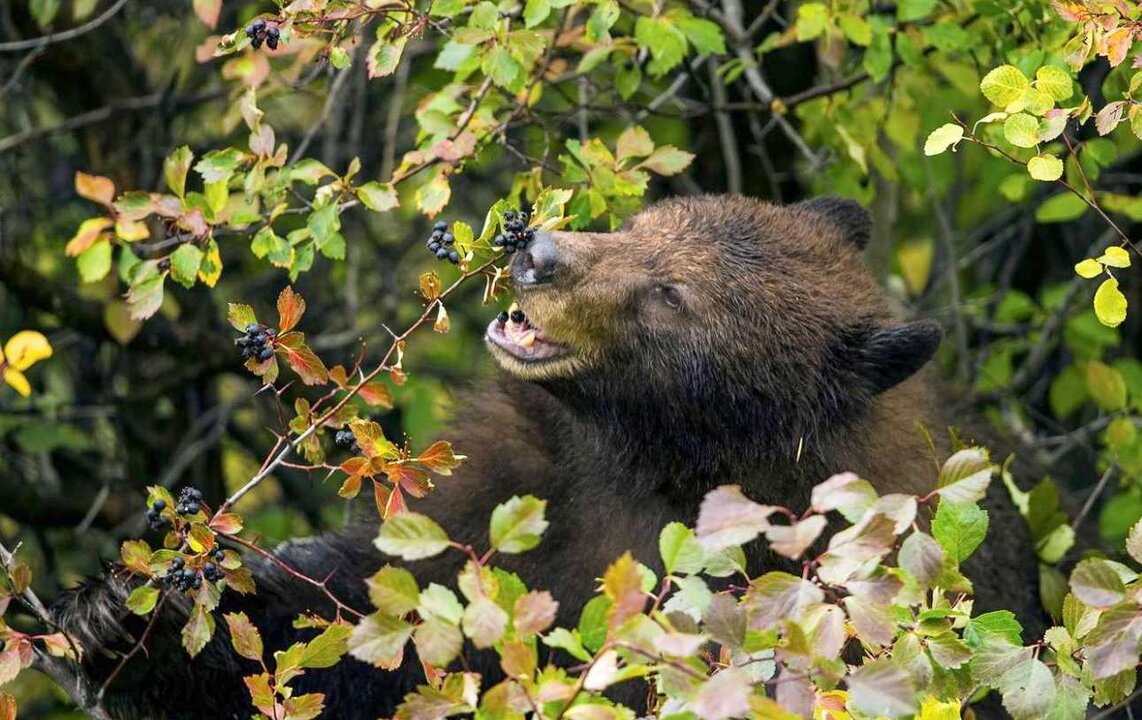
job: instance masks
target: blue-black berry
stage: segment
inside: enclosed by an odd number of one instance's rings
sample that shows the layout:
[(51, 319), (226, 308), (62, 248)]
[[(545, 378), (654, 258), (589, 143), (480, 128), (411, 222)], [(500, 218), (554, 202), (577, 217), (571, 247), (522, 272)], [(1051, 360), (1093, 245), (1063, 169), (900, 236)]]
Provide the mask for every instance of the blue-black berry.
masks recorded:
[(459, 252), (451, 249), (455, 242), (455, 236), (448, 230), (448, 224), (443, 221), (438, 221), (433, 225), (433, 230), (426, 244), (427, 249), (439, 260), (446, 260), (454, 264), (459, 264), (461, 257)]

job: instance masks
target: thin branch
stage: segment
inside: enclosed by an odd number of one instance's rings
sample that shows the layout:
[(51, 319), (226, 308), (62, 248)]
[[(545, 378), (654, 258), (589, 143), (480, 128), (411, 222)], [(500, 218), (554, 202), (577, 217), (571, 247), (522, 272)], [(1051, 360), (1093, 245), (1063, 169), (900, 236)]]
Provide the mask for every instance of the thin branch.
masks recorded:
[(72, 29), (36, 38), (0, 43), (0, 52), (16, 52), (41, 48), (53, 44), (73, 39), (93, 30), (101, 26), (119, 12), (126, 4), (128, 0), (120, 0), (102, 14), (84, 24)]
[(1092, 510), (1097, 500), (1102, 494), (1106, 487), (1117, 466), (1112, 463), (1103, 473), (1096, 485), (1087, 498), (1079, 513), (1072, 524), (1072, 528), (1077, 535), (1079, 528)]
[[(726, 175), (726, 187), (728, 192), (734, 194), (740, 194), (742, 190), (742, 181), (741, 162), (733, 126), (730, 116), (726, 112), (720, 111), (715, 114), (715, 118), (719, 136)], [(716, 67), (710, 64), (709, 69), (713, 101), (720, 106), (726, 102), (727, 96), (725, 85), (718, 76)]]

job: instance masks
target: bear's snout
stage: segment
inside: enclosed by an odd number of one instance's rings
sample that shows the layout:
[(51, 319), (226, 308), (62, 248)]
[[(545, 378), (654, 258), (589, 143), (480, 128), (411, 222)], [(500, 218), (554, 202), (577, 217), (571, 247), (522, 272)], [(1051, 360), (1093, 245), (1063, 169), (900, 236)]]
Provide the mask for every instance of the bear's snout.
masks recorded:
[(523, 288), (537, 286), (549, 283), (554, 279), (561, 263), (559, 251), (554, 238), (550, 232), (539, 231), (528, 245), (527, 249), (517, 254), (512, 263), (512, 277), (518, 287)]

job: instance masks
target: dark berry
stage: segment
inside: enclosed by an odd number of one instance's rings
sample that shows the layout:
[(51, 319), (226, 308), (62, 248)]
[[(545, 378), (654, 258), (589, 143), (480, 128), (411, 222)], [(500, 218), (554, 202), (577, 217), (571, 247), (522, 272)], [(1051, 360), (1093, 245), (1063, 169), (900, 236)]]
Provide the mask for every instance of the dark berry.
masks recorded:
[(266, 347), (261, 350), (258, 355), (258, 359), (263, 362), (268, 360), (273, 357), (274, 353), (273, 348)]
[(157, 268), (160, 272), (164, 272), (170, 270), (171, 266), (171, 261), (169, 257), (158, 260)]
[(248, 335), (252, 336), (259, 332), (260, 328), (259, 324), (252, 324), (247, 325), (245, 331)]
[(450, 245), (454, 244), (455, 238), (453, 234), (449, 233), (444, 233), (442, 237), (442, 242), (446, 245)]
[(434, 241), (428, 244), (428, 249), (434, 254), (438, 253), (442, 246), (439, 242)]
[(262, 45), (263, 41), (260, 37), (256, 37), (251, 40), (251, 46), (255, 49), (259, 49)]
[(176, 556), (171, 562), (171, 568), (177, 570), (181, 570), (185, 565), (185, 559), (180, 556)]
[(221, 548), (217, 548), (212, 554), (215, 559), (219, 562), (225, 561), (225, 551)]
[(152, 505), (152, 509), (156, 511), (156, 512), (160, 512), (165, 509), (166, 505), (165, 500), (161, 499), (156, 499)]
[(500, 324), (504, 324), (508, 321), (509, 317), (509, 313), (506, 311), (501, 311), (497, 316), (497, 320)]
[(448, 257), (449, 251), (445, 248), (442, 247), (435, 251), (436, 259), (442, 260)]
[(512, 321), (516, 323), (520, 323), (524, 321), (526, 317), (523, 311), (517, 309), (511, 312), (509, 317)]
[(265, 19), (261, 18), (257, 18), (250, 24), (250, 28), (254, 29), (255, 33), (259, 33), (266, 28), (266, 23)]
[(457, 251), (453, 250), (448, 253), (448, 258), (450, 262), (454, 264), (458, 264), (460, 260), (460, 256)]
[(447, 229), (448, 225), (445, 221), (438, 221), (434, 224), (433, 228), (435, 231), (439, 231), (443, 232)]
[(506, 243), (506, 238), (502, 235), (496, 235), (493, 239), (493, 245), (496, 247), (503, 247)]

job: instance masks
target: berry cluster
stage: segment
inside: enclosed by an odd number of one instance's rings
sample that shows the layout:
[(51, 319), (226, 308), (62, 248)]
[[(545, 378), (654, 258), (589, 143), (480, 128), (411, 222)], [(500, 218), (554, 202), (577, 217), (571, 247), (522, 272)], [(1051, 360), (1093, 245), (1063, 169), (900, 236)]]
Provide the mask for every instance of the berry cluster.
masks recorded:
[(268, 329), (263, 329), (260, 325), (253, 323), (246, 327), (245, 335), (235, 339), (235, 344), (242, 349), (242, 359), (254, 359), (263, 363), (273, 357), (274, 351), (272, 345), (273, 332)]
[(353, 433), (349, 430), (338, 430), (334, 436), (334, 441), (336, 445), (346, 448), (352, 453), (356, 455), (361, 453), (362, 449), (357, 442)]
[(178, 498), (178, 504), (176, 508), (177, 513), (184, 516), (197, 514), (200, 510), (203, 497), (201, 491), (191, 487), (187, 487), (182, 489)]
[(453, 247), (455, 240), (454, 235), (448, 231), (447, 223), (440, 221), (435, 224), (430, 238), (427, 243), (428, 250), (434, 254), (438, 260), (447, 260), (453, 264), (458, 264), (460, 260), (460, 255)]
[(147, 510), (145, 514), (147, 522), (151, 529), (158, 531), (169, 529), (171, 525), (170, 519), (162, 515), (162, 511), (166, 508), (166, 502), (162, 499), (156, 499), (152, 505)]
[(522, 310), (516, 309), (509, 311), (501, 311), (497, 316), (498, 323), (502, 325), (507, 323), (509, 319), (516, 324), (524, 323), (526, 316)]
[(181, 556), (173, 559), (169, 569), (163, 577), (163, 581), (168, 587), (181, 591), (187, 591), (201, 588), (202, 577), (191, 568), (185, 566), (185, 559)]
[(521, 211), (508, 211), (503, 214), (504, 234), (496, 235), (492, 242), (495, 247), (502, 247), (507, 254), (511, 254), (518, 250), (523, 250), (534, 238), (534, 229), (528, 226), (528, 213)]
[(247, 37), (251, 39), (251, 44), (255, 49), (260, 48), (263, 42), (272, 50), (277, 50), (280, 39), (280, 30), (277, 25), (269, 25), (263, 18), (257, 18), (246, 27), (245, 32)]

